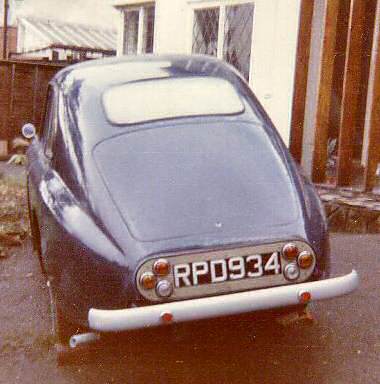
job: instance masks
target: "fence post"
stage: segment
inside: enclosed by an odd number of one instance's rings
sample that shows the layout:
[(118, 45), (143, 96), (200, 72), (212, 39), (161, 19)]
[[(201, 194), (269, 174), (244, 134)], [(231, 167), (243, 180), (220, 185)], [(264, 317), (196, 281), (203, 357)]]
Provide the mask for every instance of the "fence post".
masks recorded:
[(302, 156), (302, 147), (306, 97), (307, 89), (308, 71), (310, 51), (312, 22), (314, 6), (314, 0), (302, 0), (299, 19), (299, 26), (296, 59), (296, 68), (294, 82), (294, 90), (292, 110), (291, 130), (290, 135), (290, 151), (296, 161), (300, 163)]
[(9, 0), (4, 0), (3, 13), (3, 59), (7, 59), (8, 55), (8, 22), (9, 4)]
[(321, 59), (317, 90), (318, 94), (318, 98), (316, 104), (315, 137), (314, 144), (312, 168), (312, 180), (317, 183), (325, 182), (327, 155), (327, 149), (329, 125), (329, 117), (331, 101), (331, 94), (333, 75), (335, 48), (338, 15), (339, 11), (339, 0), (325, 0), (325, 12)]
[(374, 28), (374, 32), (369, 79), (368, 87), (367, 104), (365, 122), (365, 132), (368, 132), (368, 147), (366, 159), (367, 161), (367, 165), (365, 175), (365, 189), (368, 191), (372, 190), (376, 183), (376, 172), (377, 166), (380, 161), (380, 0), (378, 0), (377, 4)]
[(39, 83), (39, 67), (37, 64), (34, 68), (33, 90), (33, 94), (32, 117), (32, 122), (35, 126), (36, 124), (36, 114), (37, 108), (36, 104), (37, 100), (37, 95)]
[(15, 63), (11, 63), (11, 74), (9, 92), (9, 107), (8, 111), (7, 128), (7, 139), (9, 142), (12, 138), (10, 133), (13, 132), (13, 117), (12, 119), (13, 112), (14, 92), (15, 73), (16, 67)]
[(344, 73), (342, 103), (339, 125), (338, 167), (337, 168), (337, 185), (342, 186), (346, 186), (350, 185), (352, 181), (353, 161), (355, 138), (357, 105), (359, 101), (362, 65), (363, 39), (365, 31), (365, 13), (366, 3), (362, 0), (351, 0), (346, 53)]

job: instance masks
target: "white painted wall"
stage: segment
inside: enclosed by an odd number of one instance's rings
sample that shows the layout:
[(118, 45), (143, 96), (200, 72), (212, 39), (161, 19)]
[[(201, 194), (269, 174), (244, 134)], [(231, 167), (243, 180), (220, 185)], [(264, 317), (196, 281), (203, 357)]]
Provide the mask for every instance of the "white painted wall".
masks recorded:
[(191, 53), (191, 47), (188, 47), (187, 41), (188, 39), (188, 19), (191, 13), (191, 9), (187, 0), (158, 0), (156, 3), (156, 24), (154, 49), (156, 53)]
[(294, 83), (295, 63), (297, 43), (300, 0), (256, 0), (253, 35), (252, 62), (250, 85), (270, 116), (286, 144), (289, 142), (292, 104)]
[[(272, 119), (286, 144), (289, 142), (296, 53), (300, 0), (254, 0), (255, 5), (251, 62), (251, 72), (250, 85)], [(240, 0), (156, 0), (155, 30), (154, 53), (191, 53), (192, 33), (192, 16), (194, 7), (213, 6), (220, 4), (229, 4), (247, 2)], [(129, 6), (139, 3), (139, 0), (116, 0), (115, 4), (121, 6)], [(122, 35), (122, 22), (119, 22), (119, 35)], [(118, 55), (121, 51), (121, 39), (119, 38)]]

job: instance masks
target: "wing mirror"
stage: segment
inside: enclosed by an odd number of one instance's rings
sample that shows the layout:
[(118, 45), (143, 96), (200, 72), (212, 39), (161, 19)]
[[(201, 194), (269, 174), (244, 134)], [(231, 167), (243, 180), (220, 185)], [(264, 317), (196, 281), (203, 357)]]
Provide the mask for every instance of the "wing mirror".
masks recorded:
[(36, 133), (36, 128), (33, 124), (29, 123), (27, 123), (22, 126), (22, 133), (23, 137), (27, 139), (31, 139), (35, 137)]

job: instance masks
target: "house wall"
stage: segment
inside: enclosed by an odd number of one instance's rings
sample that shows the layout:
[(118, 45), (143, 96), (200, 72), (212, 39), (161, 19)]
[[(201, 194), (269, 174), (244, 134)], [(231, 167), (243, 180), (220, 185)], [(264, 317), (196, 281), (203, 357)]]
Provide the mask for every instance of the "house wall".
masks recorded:
[[(250, 85), (272, 119), (286, 144), (289, 142), (296, 53), (300, 0), (255, 0), (255, 4), (251, 63)], [(193, 8), (214, 6), (225, 4), (245, 3), (249, 1), (235, 0), (156, 0), (154, 53), (191, 53), (192, 41)], [(118, 0), (115, 4), (122, 7), (138, 4), (137, 0)], [(118, 54), (122, 54), (122, 18), (119, 29), (119, 41)]]
[(189, 3), (185, 0), (174, 1), (166, 0), (158, 0), (156, 3), (156, 8), (155, 19), (156, 17), (154, 47), (156, 53), (191, 53), (191, 45), (189, 48), (189, 40), (191, 43), (191, 28), (189, 31), (189, 22), (190, 12)]

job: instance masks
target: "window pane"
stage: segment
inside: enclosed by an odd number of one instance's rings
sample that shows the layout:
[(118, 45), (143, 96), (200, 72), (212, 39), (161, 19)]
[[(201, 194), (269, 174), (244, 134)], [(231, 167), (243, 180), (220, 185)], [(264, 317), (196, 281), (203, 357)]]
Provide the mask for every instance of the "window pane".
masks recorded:
[(223, 58), (239, 70), (248, 81), (249, 77), (252, 35), (253, 21), (254, 6), (252, 3), (246, 4), (226, 7), (225, 30), (223, 49)]
[(146, 53), (153, 53), (154, 33), (155, 8), (153, 7), (146, 7), (145, 10), (144, 24), (143, 39), (143, 52)]
[(139, 15), (139, 10), (134, 10), (132, 11), (126, 11), (124, 15), (124, 54), (136, 54), (137, 52), (138, 31)]
[(237, 92), (229, 82), (223, 79), (208, 77), (197, 77), (195, 78), (175, 78), (134, 82), (112, 88), (105, 92), (103, 99), (107, 117), (115, 124), (130, 124), (153, 120), (190, 116), (213, 115), (236, 114), (244, 111), (244, 106)]
[(209, 8), (208, 9), (194, 10), (193, 39), (192, 53), (208, 54), (216, 56), (217, 54), (218, 36), (219, 14), (219, 8)]

